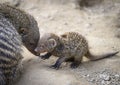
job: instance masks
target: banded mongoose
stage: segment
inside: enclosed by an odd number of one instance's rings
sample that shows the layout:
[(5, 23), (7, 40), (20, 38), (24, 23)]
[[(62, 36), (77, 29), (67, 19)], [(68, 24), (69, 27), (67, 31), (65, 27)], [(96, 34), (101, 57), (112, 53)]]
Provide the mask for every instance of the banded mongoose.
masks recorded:
[(6, 4), (0, 4), (0, 85), (13, 85), (15, 81), (20, 75), (22, 67), (22, 47), (23, 45), (31, 52), (36, 55), (38, 54), (34, 51), (34, 50), (37, 45), (39, 38), (39, 29), (36, 21), (32, 16), (21, 10), (17, 8), (15, 8)]
[(0, 13), (2, 13), (7, 20), (15, 27), (17, 31), (22, 37), (21, 36), (23, 44), (28, 48), (28, 50), (34, 54), (38, 55), (34, 50), (37, 45), (39, 38), (40, 34), (39, 36), (39, 28), (37, 22), (34, 18), (34, 17), (29, 14), (28, 14), (22, 10), (19, 9), (9, 5), (5, 4), (0, 4)]
[(55, 34), (51, 33), (47, 33), (41, 37), (40, 41), (39, 41), (38, 45), (35, 50), (36, 52), (40, 53), (47, 52), (47, 54), (41, 56), (42, 59), (48, 59), (51, 55), (58, 56), (59, 58), (54, 65), (52, 65), (53, 68), (58, 69), (59, 69), (60, 66), (62, 62), (67, 61), (72, 61), (73, 63), (71, 64), (71, 68), (77, 68), (81, 62), (81, 61), (83, 57), (84, 56), (85, 56), (91, 60), (96, 60), (101, 59), (103, 58), (112, 56), (118, 53), (119, 52), (115, 52), (101, 55), (97, 56), (91, 54), (88, 47), (88, 43), (86, 39), (83, 36), (76, 32), (67, 32), (63, 34), (64, 35), (59, 36)]

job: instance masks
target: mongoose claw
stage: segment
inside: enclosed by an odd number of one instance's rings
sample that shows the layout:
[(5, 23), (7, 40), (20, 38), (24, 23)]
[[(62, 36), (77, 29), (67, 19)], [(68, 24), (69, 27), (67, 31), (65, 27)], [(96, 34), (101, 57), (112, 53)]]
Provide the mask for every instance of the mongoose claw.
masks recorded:
[(44, 59), (49, 59), (51, 55), (51, 53), (48, 53), (39, 57), (41, 57), (41, 59), (46, 60)]
[(71, 64), (71, 68), (74, 69), (78, 67), (79, 65), (79, 63), (74, 62)]
[(42, 57), (40, 58), (44, 60), (49, 58), (49, 56), (45, 55), (39, 57)]
[(49, 67), (57, 70), (58, 70), (60, 66), (56, 65), (52, 65)]

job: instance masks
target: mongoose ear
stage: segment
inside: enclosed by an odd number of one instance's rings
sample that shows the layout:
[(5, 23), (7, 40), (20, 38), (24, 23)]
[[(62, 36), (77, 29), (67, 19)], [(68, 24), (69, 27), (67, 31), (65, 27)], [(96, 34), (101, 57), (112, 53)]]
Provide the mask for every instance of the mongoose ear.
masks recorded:
[(49, 43), (52, 48), (53, 46), (53, 48), (57, 46), (57, 43), (55, 39), (49, 39)]
[(63, 38), (67, 38), (67, 36), (68, 35), (64, 34), (60, 36)]
[(64, 39), (67, 39), (68, 35), (67, 37), (67, 34), (64, 34), (60, 36)]

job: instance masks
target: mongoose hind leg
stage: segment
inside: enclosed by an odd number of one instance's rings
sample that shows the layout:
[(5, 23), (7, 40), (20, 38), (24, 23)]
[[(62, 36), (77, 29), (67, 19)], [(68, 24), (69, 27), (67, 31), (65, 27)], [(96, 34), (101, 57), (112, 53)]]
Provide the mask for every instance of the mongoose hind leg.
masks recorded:
[(74, 69), (78, 67), (81, 62), (75, 61), (71, 64), (71, 68)]
[(51, 53), (47, 53), (47, 54), (40, 56), (43, 60), (48, 59), (49, 59), (52, 54)]
[(71, 64), (71, 68), (74, 69), (78, 67), (82, 60), (82, 56), (75, 56), (74, 60)]
[(66, 61), (66, 57), (60, 57), (56, 62), (55, 64), (50, 67), (57, 69), (55, 70), (58, 70), (59, 69), (61, 64), (65, 61)]

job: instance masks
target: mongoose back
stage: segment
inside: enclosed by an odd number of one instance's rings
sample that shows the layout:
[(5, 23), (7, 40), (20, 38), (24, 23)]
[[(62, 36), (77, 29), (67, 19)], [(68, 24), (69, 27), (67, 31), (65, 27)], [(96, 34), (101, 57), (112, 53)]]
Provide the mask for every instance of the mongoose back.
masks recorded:
[(15, 81), (16, 80), (17, 80), (21, 73), (22, 67), (22, 47), (23, 45), (34, 54), (37, 55), (35, 51), (34, 50), (37, 45), (39, 38), (39, 31), (36, 20), (30, 15), (26, 13), (25, 12), (11, 6), (4, 4), (0, 4), (0, 85), (13, 85)]
[(118, 53), (119, 52), (115, 52), (101, 55), (97, 56), (92, 55), (89, 51), (88, 44), (87, 40), (84, 38), (86, 37), (84, 37), (78, 33), (74, 32), (65, 32), (67, 33), (62, 34), (64, 35), (58, 36), (52, 33), (50, 33), (43, 35), (43, 37), (41, 38), (39, 43), (38, 44), (37, 48), (34, 50), (37, 52), (41, 52), (39, 53), (45, 52), (49, 52), (46, 55), (40, 56), (44, 59), (46, 59), (50, 57), (51, 55), (58, 56), (59, 58), (56, 62), (52, 67), (56, 68), (57, 70), (60, 67), (61, 63), (65, 61), (69, 61), (71, 60), (74, 62), (71, 64), (71, 68), (77, 68), (81, 62), (81, 61), (83, 57), (84, 56), (85, 56), (91, 60), (103, 59), (101, 58), (103, 58), (112, 56)]

